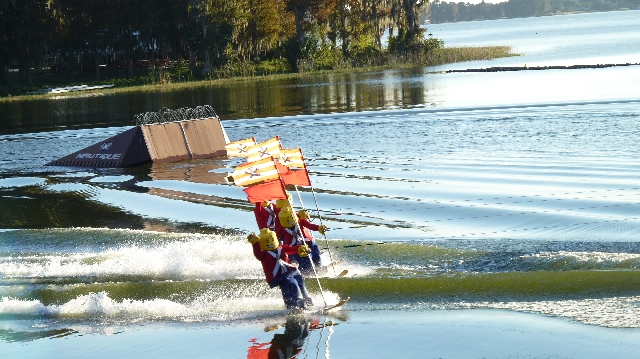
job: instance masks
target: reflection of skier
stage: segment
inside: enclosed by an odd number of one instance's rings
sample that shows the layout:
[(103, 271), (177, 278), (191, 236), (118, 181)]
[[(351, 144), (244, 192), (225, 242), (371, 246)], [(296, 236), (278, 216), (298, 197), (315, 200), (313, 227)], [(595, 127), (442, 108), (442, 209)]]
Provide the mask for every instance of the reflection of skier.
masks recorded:
[(309, 335), (310, 330), (322, 327), (317, 321), (311, 322), (309, 319), (300, 317), (290, 317), (286, 320), (284, 333), (275, 333), (271, 343), (256, 343), (255, 338), (250, 342), (254, 343), (248, 348), (248, 359), (272, 359), (270, 358), (292, 359), (303, 350), (305, 338)]
[[(281, 208), (278, 214), (278, 220), (280, 224), (279, 232), (277, 233), (279, 241), (285, 245), (296, 246), (306, 244), (311, 250), (311, 258), (296, 255), (292, 255), (291, 259), (299, 264), (300, 271), (305, 275), (312, 274), (314, 265), (320, 269), (321, 265), (321, 255), (320, 250), (315, 240), (309, 230), (317, 231), (323, 234), (328, 230), (328, 227), (323, 225), (316, 225), (310, 222), (305, 218), (300, 220), (290, 207)], [(308, 218), (308, 214), (305, 210), (300, 212)], [(311, 262), (313, 259), (313, 265)]]
[(264, 227), (260, 232), (259, 237), (252, 233), (248, 237), (248, 241), (252, 244), (254, 256), (261, 261), (267, 282), (271, 288), (278, 286), (280, 287), (285, 305), (287, 309), (297, 309), (304, 308), (308, 305), (312, 305), (312, 301), (307, 292), (304, 280), (296, 265), (290, 263), (288, 255), (295, 254), (303, 258), (308, 256), (308, 248), (304, 245), (296, 246), (280, 245), (274, 232)]

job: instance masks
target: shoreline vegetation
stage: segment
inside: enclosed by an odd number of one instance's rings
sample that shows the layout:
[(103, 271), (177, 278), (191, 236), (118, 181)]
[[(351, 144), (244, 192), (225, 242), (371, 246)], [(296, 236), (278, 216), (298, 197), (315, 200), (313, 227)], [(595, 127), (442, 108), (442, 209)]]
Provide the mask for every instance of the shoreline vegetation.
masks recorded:
[[(450, 63), (493, 59), (505, 57), (520, 56), (507, 46), (488, 46), (486, 47), (440, 47), (424, 53), (408, 53), (404, 55), (387, 55), (383, 58), (372, 61), (373, 65), (361, 66), (345, 63), (332, 69), (319, 69), (309, 65), (296, 72), (286, 72), (286, 69), (273, 69), (269, 71), (259, 65), (243, 64), (234, 69), (221, 70), (214, 79), (195, 79), (191, 76), (182, 73), (184, 69), (174, 67), (156, 70), (140, 70), (132, 76), (125, 71), (105, 71), (100, 79), (93, 78), (88, 74), (71, 79), (66, 75), (51, 74), (44, 71), (34, 73), (30, 84), (15, 82), (4, 89), (8, 91), (8, 96), (0, 97), (0, 102), (32, 100), (54, 97), (86, 96), (87, 94), (136, 92), (169, 91), (184, 88), (216, 85), (236, 81), (253, 81), (271, 78), (298, 78), (325, 73), (356, 72), (436, 66)], [(29, 94), (43, 89), (85, 85), (91, 86), (113, 84), (112, 87), (77, 92)]]
[[(252, 78), (276, 75), (299, 76), (330, 71), (356, 71), (391, 68), (423, 67), (453, 62), (511, 56), (510, 48), (446, 49), (443, 41), (428, 33), (421, 20), (430, 5), (429, 1), (415, 0), (388, 0), (369, 2), (342, 0), (258, 0), (244, 1), (210, 0), (112, 0), (105, 2), (66, 0), (25, 0), (8, 2), (0, 8), (0, 97), (11, 97), (40, 92), (44, 89), (86, 85), (90, 86), (113, 85), (114, 89), (159, 85), (163, 90), (175, 83), (208, 83), (236, 78)], [(69, 94), (88, 92), (83, 90)]]
[(112, 0), (105, 2), (66, 0), (25, 0), (6, 2), (0, 9), (0, 98), (18, 96), (48, 88), (111, 84), (116, 88), (273, 75), (375, 68), (394, 68), (428, 66), (452, 62), (513, 56), (509, 53), (498, 54), (486, 49), (446, 49), (442, 40), (433, 37), (423, 25), (430, 23), (538, 16), (579, 11), (603, 11), (640, 8), (640, 0), (510, 0), (495, 4), (481, 3), (476, 5), (435, 0), (389, 0), (365, 2), (342, 0), (259, 0), (243, 1), (209, 0)]
[(180, 83), (223, 81), (234, 78), (252, 78), (276, 75), (299, 76), (328, 71), (358, 71), (370, 69), (421, 67), (461, 61), (483, 60), (514, 55), (509, 48), (498, 47), (474, 48), (446, 48), (443, 41), (433, 37), (423, 25), (443, 21), (537, 16), (557, 12), (612, 10), (614, 4), (628, 9), (640, 7), (640, 0), (607, 0), (606, 6), (590, 0), (510, 0), (497, 4), (481, 3), (477, 5), (439, 1), (405, 0), (387, 0), (366, 2), (343, 0), (262, 0), (240, 1), (216, 0), (132, 0), (87, 1), (65, 0), (23, 0), (7, 2), (0, 6), (0, 101), (29, 93), (40, 93), (44, 89), (86, 85), (90, 86), (113, 85), (114, 89), (161, 85)]

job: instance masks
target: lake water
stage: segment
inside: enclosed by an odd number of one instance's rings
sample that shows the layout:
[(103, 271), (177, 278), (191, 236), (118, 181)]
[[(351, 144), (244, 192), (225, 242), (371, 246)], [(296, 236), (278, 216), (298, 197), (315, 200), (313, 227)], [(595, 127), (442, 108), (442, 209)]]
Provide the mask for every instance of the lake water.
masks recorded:
[[(11, 357), (141, 356), (246, 357), (278, 342), (302, 352), (300, 357), (354, 357), (395, 355), (400, 344), (408, 356), (457, 357), (629, 357), (637, 354), (640, 335), (640, 131), (640, 65), (597, 69), (472, 73), (445, 73), (449, 69), (513, 66), (580, 65), (608, 63), (640, 63), (640, 11), (604, 13), (433, 25), (428, 30), (449, 45), (510, 45), (523, 56), (411, 70), (312, 76), (303, 79), (209, 86), (181, 92), (63, 98), (0, 105), (4, 126), (0, 140), (0, 346)], [(253, 214), (242, 191), (221, 181), (241, 161), (222, 158), (121, 169), (43, 167), (48, 162), (126, 130), (138, 112), (208, 104), (218, 111), (231, 141), (253, 136), (260, 142), (278, 134), (284, 146), (304, 149), (321, 218), (331, 229), (323, 243), (325, 261), (343, 259), (347, 278), (321, 278), (322, 292), (314, 278), (306, 281), (316, 304), (351, 297), (344, 310), (330, 317), (312, 315), (301, 323), (286, 321), (279, 292), (267, 289), (261, 269), (243, 238), (256, 229)], [(313, 194), (304, 187), (294, 203), (315, 209)], [(281, 328), (264, 333), (263, 326), (288, 322)]]

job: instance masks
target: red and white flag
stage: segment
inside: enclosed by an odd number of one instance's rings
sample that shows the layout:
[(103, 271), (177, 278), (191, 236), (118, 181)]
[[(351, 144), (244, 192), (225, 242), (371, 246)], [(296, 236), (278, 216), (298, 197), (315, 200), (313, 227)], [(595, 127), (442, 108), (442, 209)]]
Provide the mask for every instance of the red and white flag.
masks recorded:
[(280, 152), (280, 160), (277, 164), (277, 168), (280, 173), (281, 179), (285, 185), (311, 186), (311, 184), (302, 153), (302, 149), (282, 149)]
[(255, 138), (251, 137), (246, 139), (236, 141), (226, 144), (225, 148), (227, 152), (227, 157), (247, 157), (247, 149), (252, 146), (256, 144)]
[(281, 173), (280, 177), (285, 185), (290, 185), (305, 186), (309, 187), (311, 184), (307, 169), (296, 169), (294, 170), (290, 170), (285, 173)]
[(239, 186), (248, 186), (260, 182), (265, 182), (270, 180), (279, 179), (280, 175), (276, 167), (276, 164), (272, 156), (261, 160), (245, 163), (238, 166), (236, 168), (231, 174), (234, 183)]
[(244, 189), (244, 191), (247, 195), (248, 201), (253, 204), (262, 202), (267, 201), (283, 199), (287, 199), (287, 196), (284, 185), (281, 180), (277, 179), (253, 185)]
[(306, 168), (306, 167), (302, 153), (302, 150), (298, 148), (299, 149), (280, 149), (280, 163), (290, 168)]
[(280, 153), (281, 145), (279, 137), (275, 135), (275, 137), (260, 143), (251, 146), (246, 149), (247, 153), (247, 162), (251, 162), (271, 157), (276, 158), (276, 159), (280, 157)]

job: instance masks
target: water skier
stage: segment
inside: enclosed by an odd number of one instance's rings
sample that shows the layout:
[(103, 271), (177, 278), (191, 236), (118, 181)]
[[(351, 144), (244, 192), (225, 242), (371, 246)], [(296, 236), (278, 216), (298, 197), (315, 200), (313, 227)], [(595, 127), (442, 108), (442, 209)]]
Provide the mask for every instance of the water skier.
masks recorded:
[(299, 270), (297, 265), (291, 263), (289, 259), (289, 255), (294, 255), (304, 258), (309, 256), (309, 249), (304, 245), (295, 246), (281, 245), (278, 240), (274, 231), (264, 227), (257, 236), (252, 232), (247, 239), (252, 244), (254, 256), (261, 261), (266, 280), (271, 288), (280, 287), (285, 305), (287, 309), (301, 309), (313, 305), (312, 301), (307, 292), (304, 279)]
[(312, 274), (314, 266), (320, 269), (322, 265), (320, 250), (313, 236), (308, 230), (317, 231), (323, 235), (329, 228), (324, 225), (317, 225), (308, 221), (309, 216), (306, 211), (299, 211), (304, 218), (300, 218), (293, 211), (291, 207), (283, 207), (278, 214), (279, 230), (277, 234), (278, 238), (282, 244), (290, 246), (299, 246), (305, 244), (310, 248), (310, 256), (303, 257), (295, 254), (291, 256), (291, 259), (299, 264), (300, 271), (305, 275)]
[(255, 204), (254, 212), (257, 224), (259, 229), (267, 228), (276, 231), (276, 207), (272, 202), (268, 201), (263, 201), (263, 202)]

